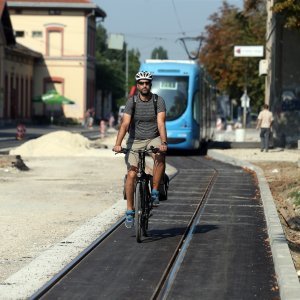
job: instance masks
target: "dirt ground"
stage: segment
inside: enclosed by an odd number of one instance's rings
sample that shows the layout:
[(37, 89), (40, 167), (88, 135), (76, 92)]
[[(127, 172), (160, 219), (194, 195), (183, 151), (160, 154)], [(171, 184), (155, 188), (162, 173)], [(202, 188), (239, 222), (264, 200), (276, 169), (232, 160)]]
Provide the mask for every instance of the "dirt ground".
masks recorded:
[(276, 162), (276, 164), (268, 162), (255, 162), (254, 164), (258, 166), (263, 170), (270, 187), (279, 215), (290, 249), (298, 275), (300, 275), (300, 169), (297, 163), (289, 162)]

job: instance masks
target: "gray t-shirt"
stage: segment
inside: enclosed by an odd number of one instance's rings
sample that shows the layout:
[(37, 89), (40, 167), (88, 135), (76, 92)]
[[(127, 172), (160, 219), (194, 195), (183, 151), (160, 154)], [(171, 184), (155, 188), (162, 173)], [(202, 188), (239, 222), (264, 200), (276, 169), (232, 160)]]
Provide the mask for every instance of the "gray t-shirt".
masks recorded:
[[(151, 99), (147, 101), (142, 101), (139, 96), (140, 95), (135, 96), (137, 101), (136, 102), (134, 116), (130, 126), (129, 133), (129, 138), (134, 139), (141, 140), (152, 139), (160, 135), (157, 126), (157, 117), (155, 113), (154, 102), (154, 97), (153, 93)], [(166, 112), (166, 108), (165, 103), (162, 97), (158, 96), (157, 103), (157, 113), (162, 112)], [(131, 96), (127, 101), (125, 108), (124, 113), (132, 115), (133, 105), (133, 99)]]

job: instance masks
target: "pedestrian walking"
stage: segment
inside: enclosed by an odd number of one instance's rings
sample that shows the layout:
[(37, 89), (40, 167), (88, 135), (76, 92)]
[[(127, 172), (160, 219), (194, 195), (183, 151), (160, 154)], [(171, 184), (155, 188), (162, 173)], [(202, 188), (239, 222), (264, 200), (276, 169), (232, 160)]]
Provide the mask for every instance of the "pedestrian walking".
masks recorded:
[(264, 104), (262, 111), (259, 114), (257, 120), (257, 124), (256, 129), (260, 129), (261, 148), (261, 152), (265, 151), (268, 152), (269, 146), (269, 142), (271, 133), (271, 129), (273, 121), (273, 116), (272, 112), (269, 111), (269, 107), (268, 104)]

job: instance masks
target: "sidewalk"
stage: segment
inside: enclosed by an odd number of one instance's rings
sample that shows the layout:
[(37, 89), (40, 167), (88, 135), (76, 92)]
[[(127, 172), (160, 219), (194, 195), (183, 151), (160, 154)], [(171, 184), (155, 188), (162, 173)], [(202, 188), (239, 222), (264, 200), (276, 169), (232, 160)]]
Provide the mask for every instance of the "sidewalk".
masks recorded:
[(297, 163), (300, 167), (300, 150), (296, 149), (292, 150), (288, 149), (270, 149), (268, 153), (260, 151), (259, 147), (253, 149), (212, 149), (208, 150), (208, 156), (220, 161), (235, 165), (255, 171), (257, 178), (264, 209), (270, 242), (272, 254), (280, 292), (281, 300), (295, 300), (299, 299), (300, 291), (300, 285), (299, 280), (285, 235), (280, 221), (278, 215), (274, 200), (267, 181), (264, 174), (263, 170), (258, 167), (253, 165), (251, 162), (274, 162), (274, 169), (276, 169), (276, 163), (281, 162), (288, 162)]

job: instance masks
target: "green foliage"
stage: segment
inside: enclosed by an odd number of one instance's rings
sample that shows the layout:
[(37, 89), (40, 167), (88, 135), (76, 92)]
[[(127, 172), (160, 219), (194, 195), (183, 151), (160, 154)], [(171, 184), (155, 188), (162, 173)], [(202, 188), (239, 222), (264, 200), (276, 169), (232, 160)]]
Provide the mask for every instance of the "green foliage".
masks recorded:
[(289, 197), (293, 198), (293, 201), (296, 206), (300, 206), (300, 190), (296, 191), (298, 190), (291, 192), (288, 194), (288, 198)]
[(140, 56), (140, 52), (137, 50), (136, 50), (133, 49), (128, 52), (129, 63), (128, 70), (128, 84), (129, 90), (134, 84), (135, 86), (135, 76), (139, 69), (140, 65), (140, 60), (139, 62)]
[(154, 48), (151, 54), (151, 58), (154, 59), (168, 59), (167, 49), (166, 51), (164, 48), (160, 46), (161, 47), (155, 48)]
[(300, 4), (299, 0), (277, 0), (272, 9), (274, 13), (278, 14), (283, 17), (284, 26), (287, 28), (300, 30)]
[(199, 57), (200, 61), (216, 83), (219, 90), (230, 95), (230, 97), (240, 99), (246, 84), (248, 93), (251, 99), (251, 105), (254, 109), (258, 109), (263, 102), (264, 96), (264, 77), (259, 77), (258, 68), (260, 58), (254, 58), (234, 57), (233, 49), (235, 45), (265, 45), (266, 15), (264, 6), (252, 3), (247, 6), (247, 11), (241, 11), (236, 7), (224, 1), (218, 12), (210, 16), (211, 23), (206, 28), (205, 39)]
[[(105, 92), (112, 92), (112, 96), (115, 103), (119, 100), (116, 99), (124, 99), (125, 92), (126, 66), (126, 49), (127, 45), (124, 44), (123, 50), (108, 49), (107, 44), (107, 33), (105, 28), (100, 24), (98, 24), (96, 32), (96, 75), (97, 81), (96, 83), (97, 89), (100, 89)], [(139, 69), (140, 61), (139, 63), (140, 53), (136, 50), (128, 50), (128, 88), (134, 84), (134, 76)]]

